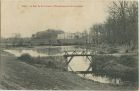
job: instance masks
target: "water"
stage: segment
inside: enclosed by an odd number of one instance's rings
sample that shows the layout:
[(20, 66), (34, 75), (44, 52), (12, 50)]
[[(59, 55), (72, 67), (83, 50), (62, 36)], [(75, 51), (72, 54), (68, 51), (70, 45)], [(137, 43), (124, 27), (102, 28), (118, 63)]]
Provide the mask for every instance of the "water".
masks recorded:
[[(38, 56), (42, 57), (51, 56), (62, 56), (64, 53), (64, 51), (68, 51), (69, 54), (73, 52), (72, 51), (76, 49), (78, 51), (84, 50), (85, 49), (77, 48), (76, 48), (72, 46), (44, 46), (46, 47), (42, 46), (44, 47), (27, 48), (27, 49), (25, 48), (21, 48), (23, 49), (19, 48), (7, 50), (3, 50), (12, 54), (13, 54), (18, 57), (25, 53), (27, 53), (34, 57), (38, 57)], [(88, 69), (90, 62), (84, 55), (84, 57), (78, 56), (79, 57), (74, 57), (70, 63), (69, 64), (68, 70), (71, 71), (86, 71)], [(87, 79), (89, 79), (103, 83), (107, 83), (120, 84), (121, 80), (122, 79), (115, 78), (117, 79), (112, 79), (106, 76), (96, 76), (93, 74), (88, 74), (84, 76), (85, 75), (79, 74), (78, 75)]]

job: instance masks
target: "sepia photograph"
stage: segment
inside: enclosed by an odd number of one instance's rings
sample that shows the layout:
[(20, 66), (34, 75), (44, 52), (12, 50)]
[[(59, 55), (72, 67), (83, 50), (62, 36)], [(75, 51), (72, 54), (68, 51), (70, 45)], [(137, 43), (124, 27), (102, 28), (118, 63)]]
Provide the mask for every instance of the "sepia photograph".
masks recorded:
[(1, 16), (0, 43), (0, 90), (78, 90), (113, 91), (139, 91), (138, 66), (138, 45), (138, 0), (1, 0), (0, 3), (1, 10), (0, 12)]

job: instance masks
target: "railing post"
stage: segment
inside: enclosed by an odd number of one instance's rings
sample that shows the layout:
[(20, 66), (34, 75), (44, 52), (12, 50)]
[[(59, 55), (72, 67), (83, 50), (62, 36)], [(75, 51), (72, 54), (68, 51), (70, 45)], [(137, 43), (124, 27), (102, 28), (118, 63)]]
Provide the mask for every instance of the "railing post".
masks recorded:
[(95, 55), (92, 55), (91, 58), (91, 63), (92, 61), (91, 66), (91, 71), (93, 71), (93, 63), (95, 60), (93, 56)]
[(68, 67), (67, 62), (68, 62), (68, 58), (65, 54), (64, 57), (66, 68), (65, 66), (66, 71), (68, 71)]

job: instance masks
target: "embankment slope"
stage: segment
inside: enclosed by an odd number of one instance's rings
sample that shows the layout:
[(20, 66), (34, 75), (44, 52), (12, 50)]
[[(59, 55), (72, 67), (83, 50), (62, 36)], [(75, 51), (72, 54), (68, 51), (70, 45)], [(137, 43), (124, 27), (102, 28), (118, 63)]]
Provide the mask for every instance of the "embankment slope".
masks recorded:
[(67, 72), (49, 68), (39, 67), (39, 68), (37, 67), (22, 61), (17, 59), (14, 55), (9, 54), (5, 52), (1, 52), (1, 65), (2, 69), (0, 73), (1, 73), (0, 85), (0, 89), (21, 89), (34, 90), (32, 89), (47, 90), (53, 89), (68, 90), (105, 90), (127, 90), (133, 90), (138, 89), (131, 86), (120, 86), (109, 84), (104, 84), (88, 80), (86, 80), (74, 74)]

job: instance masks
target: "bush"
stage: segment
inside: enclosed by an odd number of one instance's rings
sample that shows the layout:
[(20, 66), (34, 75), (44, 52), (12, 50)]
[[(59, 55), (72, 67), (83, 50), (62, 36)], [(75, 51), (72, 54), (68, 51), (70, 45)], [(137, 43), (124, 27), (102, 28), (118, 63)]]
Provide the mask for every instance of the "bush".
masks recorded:
[(98, 51), (98, 54), (105, 54), (105, 52), (103, 51)]
[(28, 54), (27, 53), (23, 54), (19, 57), (17, 58), (22, 61), (23, 61), (32, 65), (34, 65), (38, 67), (43, 67), (55, 69), (64, 70), (64, 71), (67, 70), (66, 67), (66, 65), (63, 60), (64, 60), (63, 57), (38, 57), (34, 58), (36, 57), (32, 57)]
[(66, 65), (63, 61), (64, 59), (61, 58), (63, 57), (47, 57), (45, 58), (41, 58), (42, 61), (45, 66), (45, 67), (50, 68), (56, 69), (67, 70), (65, 69)]
[(33, 59), (30, 54), (26, 53), (23, 54), (19, 57), (18, 58), (19, 60), (26, 61), (31, 61)]
[(118, 59), (120, 60), (117, 60), (117, 62), (124, 65), (129, 67), (133, 67), (137, 68), (138, 64), (138, 59), (133, 56), (122, 56)]
[(118, 53), (118, 50), (114, 48), (111, 48), (106, 51), (109, 51), (107, 52), (111, 54), (114, 53)]
[(92, 62), (94, 62), (92, 66), (93, 72), (95, 74), (103, 75), (103, 74), (108, 76), (109, 77), (115, 77), (115, 76), (122, 79), (124, 81), (130, 81), (134, 82), (138, 81), (138, 59), (134, 56), (123, 56), (119, 57), (111, 56), (95, 56), (95, 60)]

